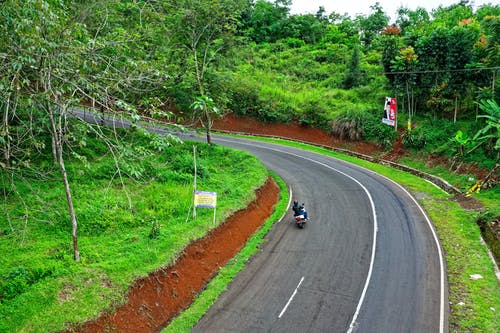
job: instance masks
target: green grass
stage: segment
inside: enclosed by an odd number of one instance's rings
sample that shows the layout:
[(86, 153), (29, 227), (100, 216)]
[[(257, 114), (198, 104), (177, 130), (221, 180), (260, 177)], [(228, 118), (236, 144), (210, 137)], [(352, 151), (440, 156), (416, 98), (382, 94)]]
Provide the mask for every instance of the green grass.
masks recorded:
[[(355, 164), (374, 171), (395, 181), (414, 193), (421, 193), (425, 194), (419, 202), (429, 215), (433, 222), (444, 251), (447, 269), (449, 288), (450, 314), (450, 331), (457, 332), (500, 332), (500, 293), (499, 282), (495, 275), (494, 266), (487, 253), (487, 248), (480, 240), (480, 231), (476, 223), (479, 213), (474, 211), (466, 211), (448, 194), (423, 179), (399, 170), (325, 149), (306, 144), (277, 139), (251, 137), (252, 139), (282, 144), (323, 154)], [(499, 198), (499, 192), (498, 187), (488, 191), (484, 191), (476, 197), (484, 204), (486, 209), (498, 212)], [(453, 179), (465, 178), (461, 176), (449, 175), (445, 172), (440, 171), (438, 175), (453, 183)], [(477, 280), (472, 280), (469, 276), (473, 274), (479, 274), (484, 278)], [(432, 170), (425, 169), (429, 174)]]
[[(2, 174), (2, 184), (7, 191), (0, 205), (7, 214), (0, 217), (0, 301), (0, 332), (55, 332), (68, 327), (68, 323), (78, 323), (97, 316), (103, 311), (117, 306), (125, 301), (126, 292), (133, 281), (161, 267), (169, 266), (189, 243), (205, 235), (209, 228), (215, 227), (212, 222), (213, 210), (198, 208), (196, 221), (188, 216), (192, 191), (192, 144), (186, 141), (183, 145), (176, 145), (161, 153), (151, 154), (137, 151), (123, 162), (122, 170), (136, 170), (135, 177), (124, 174), (121, 180), (113, 171), (114, 163), (109, 156), (100, 156), (90, 160), (90, 168), (86, 168), (78, 161), (68, 160), (68, 169), (79, 229), (79, 246), (82, 263), (75, 263), (72, 258), (71, 228), (63, 189), (56, 170), (46, 174), (42, 180), (17, 177), (12, 184)], [(248, 205), (255, 197), (255, 190), (267, 180), (268, 172), (262, 163), (249, 154), (227, 148), (196, 143), (198, 171), (197, 189), (218, 192), (217, 223), (225, 220), (231, 213)], [(159, 227), (159, 233), (153, 237), (154, 226)]]
[(190, 332), (192, 328), (226, 288), (229, 283), (235, 278), (239, 271), (244, 269), (247, 261), (256, 253), (259, 251), (259, 246), (264, 240), (264, 238), (275, 222), (279, 220), (286, 211), (287, 206), (289, 199), (289, 194), (287, 190), (286, 185), (278, 176), (273, 175), (281, 190), (278, 204), (275, 207), (274, 213), (267, 219), (263, 225), (247, 242), (243, 249), (220, 270), (216, 277), (214, 277), (201, 294), (196, 299), (191, 306), (174, 319), (161, 333), (173, 333)]
[[(492, 262), (488, 256), (486, 247), (480, 241), (480, 231), (475, 222), (478, 213), (464, 211), (456, 202), (445, 200), (436, 200), (433, 196), (423, 200), (422, 204), (435, 224), (441, 243), (444, 249), (446, 258), (449, 289), (450, 314), (450, 331), (457, 332), (500, 332), (500, 293), (497, 280)], [(474, 274), (479, 274), (484, 278), (476, 280), (469, 278)]]

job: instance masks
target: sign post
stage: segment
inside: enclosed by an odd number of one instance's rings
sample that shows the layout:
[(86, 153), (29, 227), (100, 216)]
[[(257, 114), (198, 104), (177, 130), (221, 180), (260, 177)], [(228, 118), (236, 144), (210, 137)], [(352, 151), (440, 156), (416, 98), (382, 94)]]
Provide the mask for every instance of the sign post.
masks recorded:
[(194, 197), (194, 207), (207, 208), (213, 208), (214, 210), (213, 222), (215, 225), (216, 210), (217, 194), (216, 192), (198, 191), (196, 189)]

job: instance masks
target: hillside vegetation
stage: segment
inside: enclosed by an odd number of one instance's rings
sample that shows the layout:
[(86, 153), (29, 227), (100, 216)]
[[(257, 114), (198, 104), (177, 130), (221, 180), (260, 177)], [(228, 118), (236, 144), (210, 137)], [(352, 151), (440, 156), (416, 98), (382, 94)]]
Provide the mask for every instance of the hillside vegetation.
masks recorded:
[(197, 218), (193, 219), (191, 210), (194, 167), (192, 143), (174, 143), (165, 150), (153, 147), (155, 136), (141, 131), (131, 130), (116, 132), (121, 149), (115, 152), (124, 155), (119, 161), (107, 152), (107, 146), (97, 137), (88, 134), (85, 146), (74, 147), (73, 154), (87, 154), (86, 163), (71, 157), (67, 164), (68, 177), (72, 180), (73, 198), (78, 224), (80, 263), (74, 261), (70, 241), (71, 224), (68, 217), (63, 188), (50, 160), (38, 160), (36, 164), (45, 166), (36, 173), (24, 172), (9, 179), (2, 175), (1, 181), (3, 192), (2, 210), (6, 213), (0, 220), (0, 272), (0, 332), (58, 332), (69, 323), (81, 322), (125, 301), (126, 292), (134, 280), (175, 261), (186, 245), (202, 236), (236, 210), (244, 207), (254, 199), (254, 190), (267, 180), (267, 171), (259, 161), (245, 153), (224, 148), (197, 143), (197, 189), (217, 192), (219, 196), (216, 224), (212, 222), (213, 210), (197, 209)]

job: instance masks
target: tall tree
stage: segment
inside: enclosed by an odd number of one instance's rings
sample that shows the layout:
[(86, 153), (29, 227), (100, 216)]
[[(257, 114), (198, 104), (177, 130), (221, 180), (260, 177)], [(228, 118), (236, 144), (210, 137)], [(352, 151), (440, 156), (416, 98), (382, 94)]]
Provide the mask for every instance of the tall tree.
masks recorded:
[(395, 81), (397, 86), (399, 86), (400, 90), (404, 90), (404, 95), (406, 98), (406, 106), (407, 104), (409, 119), (415, 112), (414, 91), (416, 80), (416, 71), (418, 62), (418, 58), (412, 46), (407, 47), (407, 48), (400, 50), (400, 53), (392, 63), (391, 70), (396, 73)]
[(396, 58), (399, 53), (399, 35), (401, 31), (398, 27), (394, 26), (387, 26), (382, 32), (382, 43), (383, 47), (382, 54), (382, 59), (381, 59), (384, 71), (391, 85), (394, 85), (395, 81), (395, 76), (392, 72), (392, 61)]
[(179, 48), (175, 51), (180, 65), (187, 71), (183, 79), (193, 77), (196, 89), (200, 95), (205, 95), (207, 91), (207, 85), (206, 76), (211, 67), (215, 65), (221, 54), (230, 43), (239, 23), (241, 14), (244, 8), (244, 0), (213, 0), (209, 1), (197, 0), (175, 0), (169, 5), (168, 12), (172, 15), (172, 19), (168, 22), (170, 30)]
[[(180, 78), (184, 89), (192, 101), (195, 96), (207, 96), (212, 95), (208, 76), (216, 77), (215, 68), (223, 53), (234, 38), (242, 13), (245, 9), (246, 0), (174, 0), (169, 8), (172, 17), (169, 27), (174, 36), (175, 41), (179, 47), (172, 59), (177, 57), (179, 66), (185, 70), (185, 74)], [(209, 112), (193, 113), (199, 117), (194, 121), (200, 121), (206, 125), (208, 141), (212, 121), (210, 117), (215, 113)], [(196, 94), (192, 93), (193, 90), (198, 92)]]
[[(130, 97), (137, 89), (137, 83), (141, 83), (140, 92), (148, 92), (147, 84), (159, 85), (157, 72), (152, 73), (146, 62), (134, 57), (134, 52), (126, 53), (135, 37), (125, 33), (121, 25), (108, 30), (107, 23), (114, 20), (103, 20), (91, 34), (81, 19), (80, 13), (74, 11), (74, 1), (24, 0), (20, 1), (8, 0), (0, 5), (0, 85), (2, 118), (0, 148), (3, 158), (0, 170), (5, 180), (20, 175), (22, 170), (29, 167), (37, 151), (41, 155), (51, 152), (55, 164), (59, 169), (64, 187), (72, 229), (74, 256), (75, 262), (80, 260), (77, 233), (78, 226), (72, 197), (71, 182), (66, 166), (67, 148), (72, 140), (81, 141), (86, 139), (75, 130), (71, 109), (78, 106), (84, 101), (95, 101), (104, 107), (110, 107), (109, 101), (118, 106), (128, 105), (119, 101)], [(106, 29), (111, 36), (100, 37)], [(136, 110), (122, 107), (122, 111)]]
[(265, 0), (257, 0), (250, 11), (250, 13), (243, 22), (243, 29), (248, 37), (257, 43), (270, 42), (274, 42), (282, 38), (286, 34), (283, 30), (283, 26), (289, 15), (291, 0), (277, 0), (273, 2)]
[(470, 87), (471, 83), (468, 73), (465, 69), (472, 63), (473, 57), (473, 47), (479, 36), (479, 31), (476, 26), (465, 23), (450, 30), (447, 48), (447, 68), (449, 71), (449, 84), (454, 96), (455, 102), (453, 119), (456, 121), (458, 112), (459, 97), (465, 94)]
[(373, 6), (369, 6), (372, 12), (367, 17), (359, 16), (358, 19), (360, 21), (361, 35), (360, 39), (366, 47), (370, 47), (374, 40), (388, 24), (389, 20), (382, 7), (378, 1)]
[(348, 67), (348, 71), (344, 80), (344, 89), (350, 89), (356, 87), (360, 84), (362, 77), (361, 79), (360, 59), (359, 52), (359, 48), (357, 44), (355, 44), (352, 53), (351, 59)]

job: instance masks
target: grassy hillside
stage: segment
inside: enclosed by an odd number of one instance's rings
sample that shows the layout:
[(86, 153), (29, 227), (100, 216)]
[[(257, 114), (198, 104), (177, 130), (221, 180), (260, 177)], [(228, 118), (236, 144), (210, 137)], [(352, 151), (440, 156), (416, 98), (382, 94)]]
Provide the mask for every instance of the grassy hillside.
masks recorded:
[[(212, 227), (213, 210), (199, 209), (196, 221), (188, 217), (193, 185), (193, 145), (197, 145), (198, 189), (218, 192), (217, 223), (221, 222), (233, 211), (246, 206), (253, 198), (255, 189), (265, 182), (268, 172), (259, 161), (245, 153), (225, 148), (196, 143), (175, 144), (154, 154), (150, 149), (151, 137), (137, 131), (119, 132), (121, 145), (134, 145), (133, 154), (116, 161), (96, 138), (88, 138), (86, 145), (73, 151), (75, 157), (85, 151), (87, 158), (83, 164), (81, 159), (69, 158), (68, 169), (79, 228), (79, 245), (82, 263), (75, 263), (72, 256), (71, 231), (64, 191), (58, 174), (47, 161), (38, 161), (45, 166), (44, 174), (17, 174), (11, 179), (2, 178), (3, 198), (1, 205), (4, 212), (0, 218), (0, 300), (0, 332), (54, 332), (63, 328), (65, 322), (80, 322), (124, 301), (124, 295), (133, 280), (172, 262), (189, 242), (202, 236)], [(117, 164), (121, 170), (121, 174), (117, 173)]]

